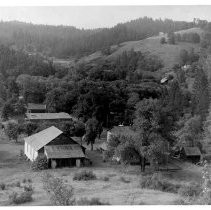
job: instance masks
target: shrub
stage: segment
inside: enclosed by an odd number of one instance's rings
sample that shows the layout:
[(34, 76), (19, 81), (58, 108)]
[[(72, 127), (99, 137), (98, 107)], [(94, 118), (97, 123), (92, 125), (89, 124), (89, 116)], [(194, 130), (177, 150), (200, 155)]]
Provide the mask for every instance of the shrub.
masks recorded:
[(26, 181), (28, 181), (28, 183), (32, 183), (32, 180), (30, 178)]
[(169, 181), (164, 179), (160, 173), (155, 173), (152, 175), (150, 175), (142, 177), (140, 184), (142, 188), (146, 188), (151, 189), (158, 190), (162, 191), (167, 192), (177, 193), (179, 188), (180, 188), (180, 185), (176, 184), (174, 184), (170, 182)]
[(121, 181), (125, 183), (130, 183), (130, 180), (126, 180), (124, 177), (120, 177), (120, 181)]
[(109, 177), (106, 177), (106, 176), (101, 179), (104, 181), (109, 181)]
[(165, 44), (166, 42), (165, 37), (162, 37), (160, 40), (161, 45), (162, 44)]
[(33, 185), (27, 185), (29, 186), (24, 186), (24, 191), (27, 192), (33, 192), (34, 190), (32, 186)]
[(178, 199), (174, 201), (174, 205), (188, 205), (191, 203), (183, 199)]
[(48, 173), (42, 176), (43, 187), (50, 197), (50, 199), (53, 205), (60, 205), (64, 206), (69, 205), (73, 205), (75, 204), (75, 200), (73, 198), (73, 189), (70, 185), (70, 188), (67, 188), (63, 182), (62, 179), (58, 178), (56, 178)]
[(91, 180), (95, 180), (96, 179), (96, 175), (91, 171), (87, 171), (86, 170), (76, 173), (75, 174), (73, 178), (73, 180), (84, 181)]
[(46, 156), (44, 155), (40, 155), (35, 159), (37, 160), (33, 161), (31, 167), (33, 171), (35, 171), (44, 170), (48, 168), (48, 161)]
[(19, 157), (21, 160), (24, 156), (24, 151), (21, 149), (20, 148)]
[(83, 206), (92, 205), (109, 205), (109, 203), (107, 203), (101, 202), (99, 198), (93, 198), (89, 200), (90, 199), (85, 198), (81, 198), (77, 203), (77, 205), (83, 205), (81, 206), (85, 205)]
[(4, 183), (0, 183), (0, 188), (1, 190), (5, 190), (6, 186)]
[(16, 183), (16, 187), (20, 187), (21, 186), (20, 181), (17, 181)]
[(27, 179), (25, 177), (22, 182), (25, 183), (27, 182)]
[(200, 195), (202, 191), (202, 189), (200, 185), (193, 183), (191, 183), (188, 185), (181, 186), (179, 190), (178, 191), (179, 194), (183, 196), (190, 197), (196, 197)]
[(9, 196), (9, 202), (12, 204), (20, 204), (32, 201), (32, 196), (33, 192), (29, 191), (31, 192), (23, 192), (19, 194), (15, 192), (14, 192), (10, 195)]
[(5, 130), (6, 135), (8, 136), (11, 141), (12, 139), (16, 141), (17, 142), (19, 131), (19, 125), (17, 123), (13, 122), (9, 122), (6, 127)]

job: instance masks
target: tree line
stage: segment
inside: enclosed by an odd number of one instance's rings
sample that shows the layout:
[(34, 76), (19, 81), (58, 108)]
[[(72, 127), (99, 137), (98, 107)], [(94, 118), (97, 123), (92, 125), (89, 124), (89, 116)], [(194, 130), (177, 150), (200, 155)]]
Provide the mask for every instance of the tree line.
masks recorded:
[(125, 41), (138, 40), (146, 38), (151, 36), (156, 35), (160, 32), (168, 33), (193, 27), (196, 23), (181, 21), (175, 21), (168, 19), (162, 20), (145, 17), (119, 24), (111, 28), (106, 28), (89, 30), (79, 29), (67, 26), (57, 26), (37, 25), (24, 23), (15, 21), (11, 22), (0, 22), (0, 43), (5, 44), (9, 44), (20, 49), (24, 49), (30, 52), (34, 52), (38, 51), (51, 56), (63, 57), (74, 56), (80, 56), (85, 54), (89, 54), (98, 50), (102, 50), (112, 45), (117, 45)]

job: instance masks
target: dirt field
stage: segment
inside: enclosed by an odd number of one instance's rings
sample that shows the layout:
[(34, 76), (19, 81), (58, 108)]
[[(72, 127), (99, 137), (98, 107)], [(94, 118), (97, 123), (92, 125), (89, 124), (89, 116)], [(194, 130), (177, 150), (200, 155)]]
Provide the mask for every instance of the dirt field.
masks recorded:
[[(101, 153), (96, 151), (86, 151), (93, 162), (93, 166), (81, 168), (72, 167), (74, 168), (50, 169), (47, 171), (63, 179), (67, 185), (72, 185), (74, 189), (74, 195), (77, 200), (83, 197), (90, 198), (97, 197), (102, 201), (110, 203), (112, 205), (158, 204), (174, 204), (179, 198), (179, 194), (167, 193), (159, 191), (142, 189), (139, 183), (141, 178), (140, 167), (136, 166), (125, 167), (118, 165), (112, 165), (108, 163), (103, 163)], [(30, 163), (18, 158), (21, 149), (23, 149), (23, 144), (15, 144), (14, 142), (10, 142), (1, 133), (0, 146), (0, 182), (7, 185), (5, 190), (0, 190), (0, 205), (8, 205), (8, 196), (13, 192), (23, 190), (21, 187), (17, 187), (15, 183), (20, 182), (22, 187), (24, 186), (23, 179), (31, 179), (34, 188), (33, 201), (29, 203), (25, 203), (24, 205), (50, 205), (49, 199), (42, 186), (41, 177), (42, 172), (32, 172), (30, 169)], [(183, 170), (176, 172), (165, 172), (167, 176), (174, 182), (182, 182), (186, 183), (192, 180), (200, 180), (201, 172), (201, 168), (188, 164), (183, 163)], [(87, 181), (73, 181), (74, 173), (85, 169), (92, 170), (97, 176), (97, 180)], [(108, 177), (110, 181), (104, 181), (103, 177)], [(123, 177), (126, 181), (122, 181), (122, 177)]]

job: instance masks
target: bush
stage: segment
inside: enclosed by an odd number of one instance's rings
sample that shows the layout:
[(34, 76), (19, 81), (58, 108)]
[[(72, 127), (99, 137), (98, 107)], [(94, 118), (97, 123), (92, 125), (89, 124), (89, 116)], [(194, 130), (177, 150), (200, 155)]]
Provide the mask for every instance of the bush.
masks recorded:
[(96, 179), (96, 175), (91, 171), (87, 171), (86, 170), (76, 173), (75, 174), (73, 178), (73, 180), (84, 181), (91, 180), (95, 180)]
[(73, 189), (70, 185), (70, 188), (67, 188), (63, 182), (62, 179), (58, 178), (56, 178), (48, 173), (42, 176), (42, 180), (44, 189), (48, 194), (53, 205), (61, 205), (59, 206), (73, 205), (75, 204), (75, 200), (73, 198)]
[(0, 188), (1, 190), (5, 190), (6, 186), (4, 183), (0, 183)]
[(161, 45), (162, 44), (165, 44), (166, 42), (165, 37), (162, 37), (160, 40)]
[(101, 179), (104, 181), (109, 181), (109, 177), (106, 177), (106, 176)]
[(121, 181), (125, 183), (130, 183), (130, 180), (126, 180), (124, 177), (120, 177), (120, 181)]
[(178, 192), (180, 195), (188, 197), (196, 197), (200, 195), (202, 191), (202, 189), (200, 185), (193, 183), (188, 184), (190, 185), (181, 186)]
[(86, 198), (81, 198), (77, 203), (77, 205), (87, 206), (88, 205), (109, 205), (109, 203), (105, 203), (101, 202), (99, 198), (93, 198), (89, 200)]
[(15, 192), (14, 192), (10, 195), (9, 196), (9, 202), (12, 204), (20, 204), (32, 201), (32, 196), (33, 192), (29, 191), (31, 192), (27, 191), (29, 192), (23, 192), (20, 194), (19, 194)]
[(17, 123), (13, 122), (9, 122), (6, 127), (5, 130), (6, 135), (8, 136), (10, 140), (15, 140), (17, 142), (19, 131), (19, 125)]
[(24, 191), (27, 192), (33, 192), (34, 190), (32, 186), (33, 185), (27, 185), (29, 186), (24, 186)]
[(20, 181), (17, 181), (16, 183), (16, 187), (20, 187), (21, 186)]
[(28, 183), (32, 183), (32, 180), (30, 178), (26, 181), (28, 181)]
[(34, 171), (44, 170), (48, 168), (48, 161), (46, 156), (44, 155), (39, 155), (36, 159), (36, 160), (32, 162), (31, 169)]
[(180, 185), (171, 183), (163, 178), (161, 174), (159, 173), (155, 173), (152, 175), (150, 175), (142, 177), (140, 184), (142, 188), (144, 188), (158, 190), (162, 191), (167, 192), (177, 193), (179, 188), (180, 188)]

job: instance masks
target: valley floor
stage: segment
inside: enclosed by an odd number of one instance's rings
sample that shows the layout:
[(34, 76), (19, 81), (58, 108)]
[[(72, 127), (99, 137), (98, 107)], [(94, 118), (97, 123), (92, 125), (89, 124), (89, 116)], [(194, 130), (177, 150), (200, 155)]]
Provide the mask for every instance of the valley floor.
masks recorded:
[[(108, 163), (104, 163), (102, 160), (101, 153), (97, 151), (86, 151), (93, 161), (93, 165), (89, 167), (77, 168), (75, 167), (71, 168), (49, 169), (48, 172), (63, 179), (67, 185), (71, 185), (74, 189), (74, 196), (76, 200), (83, 197), (90, 198), (98, 197), (103, 202), (107, 202), (112, 205), (120, 205), (157, 204), (177, 204), (177, 200), (181, 197), (177, 194), (164, 192), (153, 190), (141, 189), (140, 184), (141, 174), (139, 166), (133, 166), (125, 167), (118, 165), (112, 165)], [(13, 192), (24, 190), (20, 187), (17, 187), (15, 183), (20, 182), (22, 187), (24, 186), (23, 179), (31, 179), (34, 188), (33, 201), (29, 203), (25, 203), (24, 205), (50, 205), (49, 199), (43, 188), (41, 180), (41, 174), (44, 172), (34, 172), (30, 170), (30, 163), (18, 158), (21, 149), (23, 149), (23, 144), (16, 144), (7, 140), (6, 137), (1, 137), (0, 142), (0, 183), (4, 183), (7, 185), (5, 190), (0, 190), (0, 205), (8, 205), (8, 196)], [(180, 166), (183, 169), (176, 172), (163, 172), (169, 180), (180, 183), (182, 182), (187, 183), (191, 181), (198, 182), (200, 181), (202, 168), (188, 163), (181, 163)], [(85, 170), (83, 169), (92, 170), (97, 176), (97, 180), (87, 181), (73, 181), (74, 174), (80, 170)], [(109, 177), (108, 181), (103, 180), (104, 177)]]

